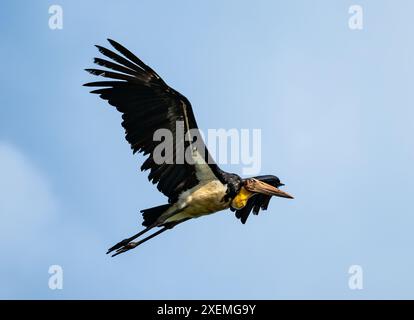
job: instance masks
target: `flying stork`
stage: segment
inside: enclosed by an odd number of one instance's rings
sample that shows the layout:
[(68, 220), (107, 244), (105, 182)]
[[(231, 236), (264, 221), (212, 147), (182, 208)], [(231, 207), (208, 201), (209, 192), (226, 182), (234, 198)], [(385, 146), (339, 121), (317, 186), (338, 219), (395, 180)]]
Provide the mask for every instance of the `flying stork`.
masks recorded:
[[(193, 139), (187, 139), (185, 134), (198, 129), (191, 105), (187, 98), (166, 84), (158, 74), (127, 49), (115, 41), (108, 39), (115, 51), (97, 45), (98, 51), (111, 60), (95, 58), (93, 63), (111, 70), (85, 69), (89, 73), (107, 78), (111, 80), (86, 83), (84, 86), (98, 88), (90, 92), (98, 95), (122, 113), (122, 125), (126, 133), (126, 139), (130, 144), (134, 154), (139, 151), (147, 157), (141, 167), (142, 171), (149, 170), (148, 180), (157, 185), (158, 190), (168, 197), (168, 204), (142, 210), (144, 229), (135, 235), (121, 241), (107, 251), (114, 256), (129, 250), (189, 219), (196, 218), (226, 209), (234, 210), (236, 216), (244, 225), (251, 211), (257, 215), (260, 209), (266, 210), (272, 196), (294, 199), (291, 195), (279, 189), (283, 185), (277, 177), (272, 175), (259, 176), (243, 179), (239, 175), (222, 171), (211, 157), (202, 139), (196, 144)], [(159, 129), (168, 129), (175, 133), (177, 121), (182, 121), (185, 127), (184, 134), (175, 138), (173, 145), (174, 156), (179, 151), (177, 146), (190, 147), (192, 160), (181, 163), (159, 163), (153, 158), (157, 143), (152, 136)], [(133, 241), (157, 226), (162, 228), (139, 241)]]

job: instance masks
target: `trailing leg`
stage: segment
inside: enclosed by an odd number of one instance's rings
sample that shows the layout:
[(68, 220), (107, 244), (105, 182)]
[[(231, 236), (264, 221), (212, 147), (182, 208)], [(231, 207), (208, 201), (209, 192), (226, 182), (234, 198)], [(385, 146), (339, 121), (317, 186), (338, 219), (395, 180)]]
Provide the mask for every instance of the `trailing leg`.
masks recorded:
[(120, 254), (135, 248), (140, 245), (149, 240), (172, 228), (181, 223), (188, 220), (189, 218), (183, 220), (175, 222), (168, 223), (163, 225), (163, 228), (152, 234), (143, 239), (136, 242), (129, 242), (125, 245), (117, 249), (116, 253), (112, 255), (112, 257), (116, 256)]

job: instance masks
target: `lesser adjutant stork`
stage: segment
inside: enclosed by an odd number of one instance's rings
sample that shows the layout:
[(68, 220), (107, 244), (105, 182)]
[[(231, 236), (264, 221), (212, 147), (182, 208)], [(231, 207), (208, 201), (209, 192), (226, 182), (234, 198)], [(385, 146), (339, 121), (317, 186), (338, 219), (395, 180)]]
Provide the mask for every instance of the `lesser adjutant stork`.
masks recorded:
[[(120, 242), (109, 249), (108, 253), (115, 251), (114, 256), (129, 250), (185, 221), (227, 209), (235, 211), (236, 216), (244, 225), (251, 211), (257, 215), (260, 209), (266, 210), (272, 196), (287, 198), (294, 198), (278, 188), (283, 185), (277, 177), (272, 175), (258, 176), (244, 179), (236, 174), (225, 172), (213, 161), (202, 139), (195, 144), (193, 139), (187, 139), (185, 133), (198, 129), (191, 105), (187, 98), (166, 84), (158, 74), (127, 49), (115, 41), (107, 39), (117, 53), (101, 46), (96, 46), (103, 55), (110, 59), (95, 58), (94, 63), (111, 70), (85, 69), (91, 74), (104, 77), (111, 80), (86, 83), (85, 86), (99, 88), (90, 92), (98, 95), (122, 113), (123, 124), (126, 134), (126, 138), (134, 152), (142, 152), (147, 158), (141, 167), (141, 171), (150, 170), (148, 179), (157, 185), (158, 190), (168, 197), (168, 204), (142, 210), (144, 230), (135, 235)], [(175, 138), (173, 145), (174, 155), (178, 146), (190, 147), (192, 160), (181, 163), (160, 163), (154, 160), (154, 151), (158, 143), (153, 136), (158, 129), (168, 129), (176, 134), (176, 121), (182, 121), (185, 127), (184, 134)], [(161, 229), (139, 241), (134, 240), (156, 227), (161, 227)]]

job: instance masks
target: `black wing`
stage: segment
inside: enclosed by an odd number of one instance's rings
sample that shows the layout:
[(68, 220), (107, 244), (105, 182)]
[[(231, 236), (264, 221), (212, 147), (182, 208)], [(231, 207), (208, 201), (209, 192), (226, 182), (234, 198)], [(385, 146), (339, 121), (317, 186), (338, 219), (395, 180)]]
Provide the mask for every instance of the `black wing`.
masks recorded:
[[(84, 86), (101, 88), (91, 91), (91, 93), (98, 94), (122, 113), (123, 124), (126, 134), (126, 139), (130, 144), (134, 153), (140, 152), (148, 156), (141, 167), (141, 171), (150, 170), (148, 179), (157, 185), (158, 190), (167, 196), (170, 202), (175, 202), (180, 193), (196, 185), (202, 179), (196, 171), (201, 168), (187, 162), (179, 164), (169, 162), (157, 164), (153, 157), (155, 148), (160, 142), (153, 139), (154, 132), (159, 129), (168, 129), (173, 133), (174, 141), (173, 149), (174, 153), (174, 161), (176, 153), (181, 151), (179, 145), (186, 149), (192, 142), (185, 139), (184, 135), (176, 138), (176, 121), (183, 121), (186, 133), (188, 129), (198, 129), (191, 105), (187, 98), (167, 85), (158, 74), (127, 49), (115, 41), (108, 39), (110, 43), (120, 54), (116, 53), (101, 46), (96, 46), (100, 52), (112, 61), (99, 58), (94, 59), (94, 63), (112, 70), (86, 69), (91, 74), (112, 79), (108, 81), (103, 81), (87, 83)], [(221, 171), (212, 159), (203, 141), (198, 141), (197, 146), (204, 149), (201, 154), (205, 163), (205, 168), (210, 174), (223, 182)], [(205, 177), (206, 170), (202, 169)]]
[[(235, 211), (236, 218), (240, 220), (243, 224), (245, 224), (252, 210), (254, 215), (258, 215), (260, 209), (267, 210), (271, 197), (263, 194), (256, 194), (248, 200), (247, 205), (242, 208), (238, 210), (231, 208), (232, 211)], [(267, 175), (263, 176), (253, 177), (276, 187), (283, 185), (278, 178), (272, 175)]]

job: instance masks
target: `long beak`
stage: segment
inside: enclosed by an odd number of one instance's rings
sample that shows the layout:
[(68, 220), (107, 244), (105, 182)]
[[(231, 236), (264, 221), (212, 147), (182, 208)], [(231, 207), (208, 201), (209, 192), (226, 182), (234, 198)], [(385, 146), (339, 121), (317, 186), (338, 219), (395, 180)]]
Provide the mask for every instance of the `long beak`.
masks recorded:
[(255, 180), (255, 184), (254, 182), (253, 185), (249, 186), (249, 191), (250, 191), (263, 194), (272, 196), (276, 196), (285, 198), (294, 199), (294, 197), (287, 193), (269, 184), (263, 182), (259, 180)]

